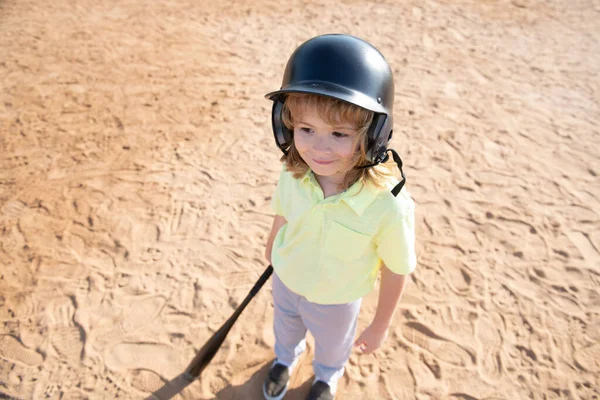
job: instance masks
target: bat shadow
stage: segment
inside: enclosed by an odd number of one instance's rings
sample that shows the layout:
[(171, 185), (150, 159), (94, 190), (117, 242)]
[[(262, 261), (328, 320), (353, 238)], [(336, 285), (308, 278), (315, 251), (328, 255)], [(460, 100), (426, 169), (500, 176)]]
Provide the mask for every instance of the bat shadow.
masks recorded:
[(145, 400), (167, 400), (172, 398), (181, 392), (189, 385), (194, 382), (184, 373), (182, 373), (175, 378), (167, 382), (159, 389), (146, 398)]
[[(265, 364), (257, 371), (245, 382), (239, 385), (229, 385), (218, 392), (212, 400), (260, 400), (264, 399), (262, 387), (265, 378), (272, 363), (272, 360)], [(184, 372), (173, 379), (165, 383), (163, 387), (151, 394), (146, 400), (168, 400), (178, 395), (188, 386), (194, 382)], [(303, 383), (301, 386), (289, 389), (284, 400), (304, 400), (309, 393), (312, 382), (312, 378)]]

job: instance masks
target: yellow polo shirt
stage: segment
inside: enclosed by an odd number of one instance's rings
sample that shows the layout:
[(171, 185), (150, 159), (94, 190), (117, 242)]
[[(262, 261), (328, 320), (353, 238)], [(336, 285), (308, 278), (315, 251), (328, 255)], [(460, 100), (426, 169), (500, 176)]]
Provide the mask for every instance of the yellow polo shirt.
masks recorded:
[(391, 182), (388, 189), (379, 189), (369, 185), (365, 186), (357, 182), (346, 191), (326, 198), (312, 171), (308, 171), (302, 178), (296, 179), (283, 165), (271, 207), (275, 213), (284, 217), (288, 221), (279, 231), (274, 240), (272, 252), (272, 264), (276, 273), (289, 289), (315, 303), (322, 304), (339, 304), (351, 302), (364, 296), (373, 289), (382, 260), (392, 272), (399, 274), (409, 274), (416, 268), (414, 217), (414, 203), (404, 188), (395, 198), (390, 191), (395, 183)]

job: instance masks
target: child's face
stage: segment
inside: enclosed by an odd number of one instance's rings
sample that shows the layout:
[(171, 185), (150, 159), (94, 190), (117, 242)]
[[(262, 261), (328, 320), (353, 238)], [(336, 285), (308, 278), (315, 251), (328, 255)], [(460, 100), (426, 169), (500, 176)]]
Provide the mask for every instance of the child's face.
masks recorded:
[(294, 145), (302, 158), (316, 175), (329, 178), (336, 181), (342, 181), (346, 174), (354, 165), (353, 160), (356, 149), (356, 142), (357, 128), (347, 123), (342, 123), (333, 126), (322, 120), (315, 108), (308, 108), (299, 116), (294, 115)]

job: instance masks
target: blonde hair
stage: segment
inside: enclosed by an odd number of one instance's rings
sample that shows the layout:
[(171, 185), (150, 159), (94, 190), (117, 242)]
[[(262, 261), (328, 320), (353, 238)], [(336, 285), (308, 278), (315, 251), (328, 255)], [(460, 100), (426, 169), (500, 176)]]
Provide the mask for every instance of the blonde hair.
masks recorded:
[[(357, 168), (371, 163), (366, 157), (368, 139), (367, 134), (375, 116), (373, 112), (344, 101), (315, 94), (291, 93), (286, 96), (282, 112), (282, 120), (286, 127), (293, 131), (294, 127), (294, 115), (296, 119), (308, 109), (316, 109), (321, 119), (330, 125), (349, 124), (357, 130), (355, 137), (356, 152), (352, 162), (354, 167), (347, 172), (342, 185), (344, 191), (358, 181), (364, 184), (370, 184), (382, 188), (390, 177), (395, 175), (390, 164), (380, 164), (376, 166), (367, 168)], [(300, 178), (309, 170), (309, 166), (303, 161), (292, 140), (288, 153), (282, 156), (281, 161), (285, 163), (287, 168), (295, 178)]]

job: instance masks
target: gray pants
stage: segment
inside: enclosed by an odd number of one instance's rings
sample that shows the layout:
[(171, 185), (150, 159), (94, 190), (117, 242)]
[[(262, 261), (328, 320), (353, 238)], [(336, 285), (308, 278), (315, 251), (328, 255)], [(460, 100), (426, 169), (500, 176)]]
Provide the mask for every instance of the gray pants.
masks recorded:
[(278, 362), (287, 366), (291, 366), (303, 352), (306, 346), (305, 336), (308, 329), (315, 339), (315, 356), (313, 362), (313, 367), (316, 379), (326, 382), (335, 391), (338, 381), (344, 373), (344, 367), (350, 356), (357, 327), (357, 321), (362, 299), (346, 304), (323, 305), (309, 302), (306, 298), (289, 290), (276, 274), (273, 275), (274, 328), (275, 340), (275, 352)]

